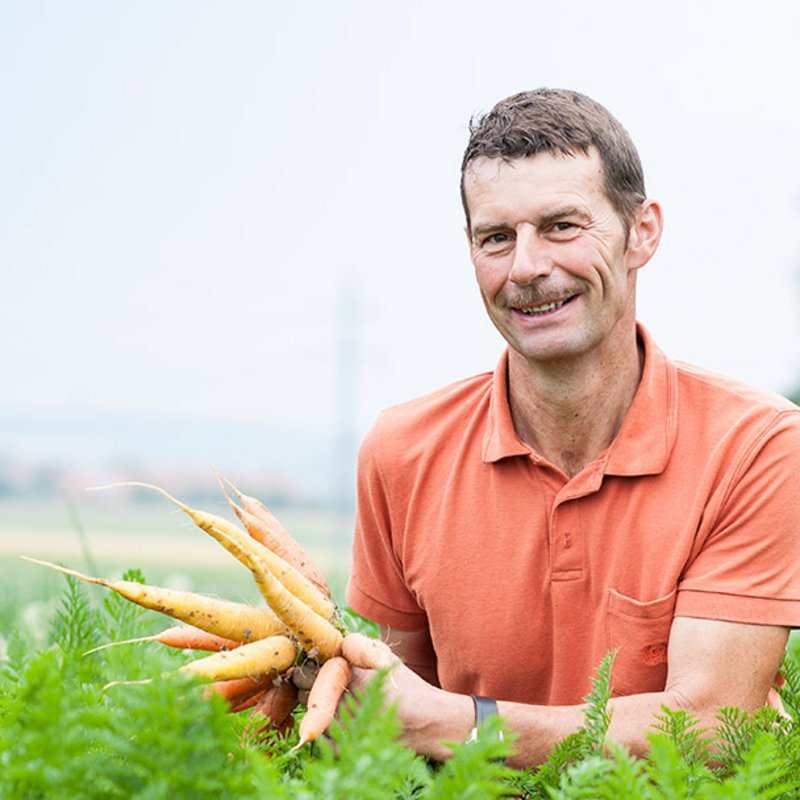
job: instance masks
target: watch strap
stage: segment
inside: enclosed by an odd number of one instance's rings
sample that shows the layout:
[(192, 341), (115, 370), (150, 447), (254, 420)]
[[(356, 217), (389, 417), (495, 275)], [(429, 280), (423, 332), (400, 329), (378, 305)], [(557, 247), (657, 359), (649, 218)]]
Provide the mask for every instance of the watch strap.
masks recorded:
[(473, 695), (470, 695), (473, 701), (475, 709), (475, 720), (474, 725), (467, 739), (468, 742), (475, 741), (477, 737), (478, 728), (480, 724), (490, 717), (498, 714), (498, 708), (496, 700), (492, 698), (484, 696)]

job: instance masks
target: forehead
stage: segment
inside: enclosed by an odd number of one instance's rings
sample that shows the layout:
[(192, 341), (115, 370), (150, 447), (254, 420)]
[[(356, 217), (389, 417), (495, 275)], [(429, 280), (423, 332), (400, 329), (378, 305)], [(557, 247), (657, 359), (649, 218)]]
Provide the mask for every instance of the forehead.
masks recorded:
[(568, 202), (590, 205), (605, 201), (603, 166), (598, 152), (592, 148), (588, 153), (578, 152), (572, 155), (545, 152), (536, 155), (507, 160), (481, 157), (470, 163), (464, 172), (464, 192), (471, 216), (483, 209), (513, 205), (547, 204)]

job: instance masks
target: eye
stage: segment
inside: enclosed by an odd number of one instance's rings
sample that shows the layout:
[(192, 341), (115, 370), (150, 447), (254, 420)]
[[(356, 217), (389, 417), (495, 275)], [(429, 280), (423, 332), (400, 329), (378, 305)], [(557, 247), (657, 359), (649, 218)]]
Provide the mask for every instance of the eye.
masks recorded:
[(579, 230), (579, 226), (572, 222), (562, 220), (553, 223), (547, 230), (547, 231), (552, 238), (559, 240), (569, 240), (578, 234)]
[(497, 231), (486, 236), (479, 241), (480, 246), (484, 251), (491, 252), (497, 252), (505, 250), (513, 240), (513, 236), (506, 232), (501, 232)]

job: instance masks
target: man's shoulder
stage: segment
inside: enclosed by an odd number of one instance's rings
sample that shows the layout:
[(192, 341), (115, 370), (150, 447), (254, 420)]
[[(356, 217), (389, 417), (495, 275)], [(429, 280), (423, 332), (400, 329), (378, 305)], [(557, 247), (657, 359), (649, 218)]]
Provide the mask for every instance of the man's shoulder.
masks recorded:
[(706, 446), (716, 451), (721, 448), (740, 454), (743, 458), (761, 449), (767, 442), (777, 436), (785, 448), (797, 448), (800, 444), (800, 408), (780, 394), (753, 386), (743, 381), (703, 368), (676, 361), (678, 430), (692, 442), (691, 447), (699, 452)]
[(695, 405), (712, 406), (718, 414), (739, 416), (744, 413), (770, 417), (800, 413), (800, 408), (784, 396), (776, 392), (756, 387), (741, 380), (701, 367), (681, 361), (673, 361), (678, 376), (679, 396)]

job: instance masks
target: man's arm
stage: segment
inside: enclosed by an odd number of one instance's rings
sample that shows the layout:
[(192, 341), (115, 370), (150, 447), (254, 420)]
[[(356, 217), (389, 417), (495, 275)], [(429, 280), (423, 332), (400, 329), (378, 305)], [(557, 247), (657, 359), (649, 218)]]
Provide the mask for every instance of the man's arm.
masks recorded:
[[(674, 710), (685, 709), (698, 717), (702, 725), (711, 727), (719, 707), (735, 706), (751, 711), (764, 704), (786, 647), (788, 629), (783, 627), (755, 625), (689, 618), (675, 618), (670, 635), (668, 673), (665, 691), (614, 698), (610, 701), (611, 721), (608, 736), (640, 756), (647, 751), (647, 737), (663, 704)], [(398, 666), (384, 685), (388, 701), (397, 703), (406, 743), (419, 752), (441, 760), (450, 754), (441, 741), (464, 741), (473, 725), (472, 701), (468, 696), (446, 692), (424, 681), (408, 667)], [(544, 762), (555, 743), (579, 728), (583, 722), (584, 706), (535, 706), (500, 700), (498, 708), (508, 727), (519, 735), (515, 744), (517, 753), (509, 762), (515, 766), (530, 766)], [(398, 654), (415, 653), (416, 638), (388, 631), (390, 644), (394, 635)], [(353, 686), (358, 687), (371, 678), (371, 672), (354, 670)]]

